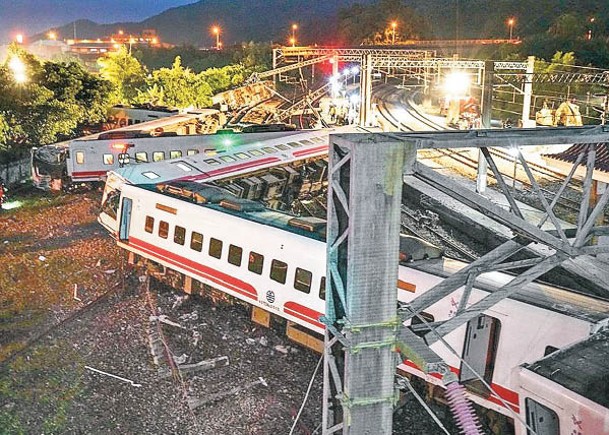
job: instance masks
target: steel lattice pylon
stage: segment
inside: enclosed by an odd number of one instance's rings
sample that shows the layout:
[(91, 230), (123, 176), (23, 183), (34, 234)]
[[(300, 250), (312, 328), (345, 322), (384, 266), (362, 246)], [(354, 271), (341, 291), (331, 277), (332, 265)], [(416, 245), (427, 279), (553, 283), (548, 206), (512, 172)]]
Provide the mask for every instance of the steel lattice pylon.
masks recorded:
[[(411, 318), (462, 286), (465, 290), (456, 315), (443, 323), (426, 336), (427, 343), (433, 343), (546, 272), (559, 265), (588, 279), (593, 279), (609, 292), (609, 274), (592, 255), (609, 253), (609, 246), (587, 245), (593, 234), (607, 233), (607, 228), (596, 226), (597, 218), (609, 202), (609, 188), (601, 195), (592, 211), (588, 210), (597, 144), (609, 142), (609, 128), (599, 126), (549, 129), (479, 130), (462, 132), (350, 134), (330, 135), (330, 185), (328, 202), (327, 271), (326, 333), (324, 367), (324, 395), (322, 433), (367, 434), (391, 434), (394, 392), (391, 364), (396, 365), (395, 348), (417, 355), (425, 372), (441, 372), (444, 365), (423, 340), (403, 329), (401, 322)], [(419, 179), (513, 230), (517, 235), (418, 297), (399, 316), (395, 303), (398, 256), (399, 223), (402, 186), (411, 176)], [(526, 221), (488, 151), (488, 147), (571, 144), (587, 143), (553, 202), (547, 203), (521, 154), (519, 158), (546, 215), (537, 226)], [(506, 211), (482, 196), (416, 162), (416, 150), (432, 148), (460, 148), (479, 147), (512, 209)], [(583, 197), (575, 238), (569, 240), (552, 210), (580, 163), (586, 161)], [(468, 296), (478, 275), (486, 270), (527, 269), (502, 288), (471, 306)], [(538, 252), (536, 258), (524, 261), (509, 261), (510, 256), (534, 243), (548, 247)], [(542, 230), (540, 225), (549, 220), (555, 226), (553, 231)]]

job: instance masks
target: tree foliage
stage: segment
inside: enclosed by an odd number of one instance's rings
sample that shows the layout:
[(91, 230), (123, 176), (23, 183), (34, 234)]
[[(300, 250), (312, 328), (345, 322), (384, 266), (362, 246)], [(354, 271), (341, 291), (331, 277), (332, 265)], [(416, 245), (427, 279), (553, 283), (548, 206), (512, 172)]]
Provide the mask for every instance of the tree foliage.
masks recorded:
[[(97, 123), (104, 119), (109, 105), (110, 84), (86, 71), (80, 64), (73, 62), (43, 62), (16, 45), (12, 45), (5, 63), (0, 66), (0, 143), (4, 150), (56, 142), (60, 139), (70, 137), (76, 133), (81, 125)], [(10, 65), (17, 58), (24, 64), (25, 80), (19, 83)]]
[(139, 92), (141, 92), (146, 82), (146, 70), (138, 60), (132, 55), (127, 47), (123, 45), (115, 52), (110, 53), (105, 57), (100, 58), (98, 61), (101, 76), (110, 82), (114, 87), (111, 97), (113, 104), (128, 104), (135, 101)]

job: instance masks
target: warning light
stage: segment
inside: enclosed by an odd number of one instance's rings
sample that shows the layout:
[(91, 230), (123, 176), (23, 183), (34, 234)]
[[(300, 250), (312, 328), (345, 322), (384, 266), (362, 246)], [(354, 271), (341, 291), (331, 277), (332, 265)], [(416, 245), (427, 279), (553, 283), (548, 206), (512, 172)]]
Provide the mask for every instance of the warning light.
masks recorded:
[(134, 146), (134, 144), (130, 143), (115, 143), (111, 145), (112, 149), (120, 151), (126, 150), (129, 148), (135, 147)]

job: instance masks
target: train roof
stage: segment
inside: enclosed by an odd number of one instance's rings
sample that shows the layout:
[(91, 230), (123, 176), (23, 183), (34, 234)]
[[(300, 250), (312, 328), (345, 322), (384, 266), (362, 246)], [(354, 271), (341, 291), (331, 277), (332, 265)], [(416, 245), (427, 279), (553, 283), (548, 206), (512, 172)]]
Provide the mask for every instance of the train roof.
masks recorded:
[(586, 339), (566, 348), (554, 352), (534, 363), (525, 365), (524, 368), (552, 381), (604, 407), (609, 407), (609, 389), (606, 384), (609, 378), (609, 329), (603, 329)]
[[(189, 182), (170, 182), (166, 184), (145, 186), (151, 190), (155, 190), (166, 195), (173, 196), (220, 212), (324, 242), (326, 238), (326, 220), (312, 217), (298, 217), (285, 212), (267, 208), (260, 203), (251, 200), (241, 199), (222, 189), (224, 193), (218, 195), (219, 187)], [(535, 282), (527, 285), (509, 298), (594, 323), (600, 322), (609, 318), (609, 301), (591, 295), (541, 283)], [(464, 262), (448, 258), (441, 258), (409, 262), (407, 267), (447, 278), (468, 265)], [(478, 276), (474, 287), (490, 292), (496, 291), (513, 279), (512, 275), (500, 272), (488, 272)], [(199, 200), (184, 192), (197, 192), (200, 196)]]
[[(510, 296), (511, 299), (560, 313), (594, 323), (600, 322), (609, 318), (609, 300), (603, 299), (593, 294), (559, 287), (534, 281)], [(409, 264), (409, 267), (443, 277), (449, 277), (468, 265), (456, 259), (444, 258), (437, 260), (428, 260)], [(491, 292), (496, 291), (511, 280), (513, 276), (504, 272), (486, 272), (477, 277), (474, 287)]]
[(355, 126), (348, 126), (329, 129), (289, 131), (266, 133), (241, 133), (203, 136), (202, 140), (208, 141), (210, 148), (226, 148), (223, 152), (213, 156), (203, 153), (159, 162), (130, 165), (113, 172), (132, 184), (143, 184), (160, 183), (172, 180), (206, 182), (216, 179), (229, 177), (238, 174), (288, 163), (293, 161), (315, 157), (327, 154), (329, 134), (360, 131)]
[(194, 119), (202, 119), (208, 116), (220, 113), (217, 109), (197, 109), (174, 115), (160, 117), (160, 118), (110, 130), (74, 140), (98, 140), (100, 135), (109, 133), (141, 131), (144, 132), (151, 132), (157, 129), (165, 129), (172, 126), (176, 126), (182, 123), (191, 121)]

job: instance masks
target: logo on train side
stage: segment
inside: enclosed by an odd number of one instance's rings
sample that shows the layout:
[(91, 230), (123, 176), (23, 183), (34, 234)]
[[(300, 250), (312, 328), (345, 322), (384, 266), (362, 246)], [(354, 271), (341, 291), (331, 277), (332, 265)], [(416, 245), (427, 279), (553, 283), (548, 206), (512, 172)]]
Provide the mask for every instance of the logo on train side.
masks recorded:
[(275, 293), (271, 290), (270, 290), (266, 292), (266, 299), (270, 304), (274, 303), (275, 299)]

